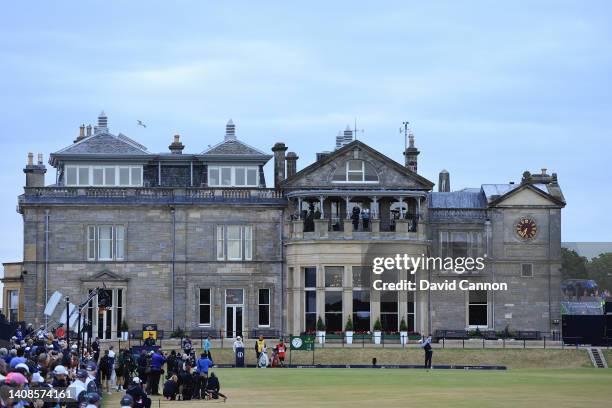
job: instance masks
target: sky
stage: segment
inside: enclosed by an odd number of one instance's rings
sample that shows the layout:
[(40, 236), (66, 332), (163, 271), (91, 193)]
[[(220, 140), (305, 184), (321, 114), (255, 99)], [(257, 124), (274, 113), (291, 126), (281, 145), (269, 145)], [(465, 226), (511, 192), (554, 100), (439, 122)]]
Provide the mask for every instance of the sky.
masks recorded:
[[(0, 141), (2, 150), (0, 202), (1, 262), (22, 260), (22, 217), (14, 210), (26, 178), (22, 171), (28, 152), (43, 153), (45, 163), (49, 154), (72, 143), (81, 124), (95, 124), (99, 111), (107, 111), (111, 133), (123, 132), (156, 152), (166, 151), (175, 133), (179, 133), (187, 152), (199, 152), (222, 140), (227, 119), (234, 119), (238, 138), (266, 152), (280, 140), (299, 155), (298, 170), (313, 162), (316, 151), (333, 150), (336, 133), (357, 120), (358, 138), (403, 164), (404, 138), (398, 131), (403, 121), (410, 121), (419, 150), (419, 173), (436, 183), (441, 169), (450, 171), (452, 189), (520, 180), (523, 170), (556, 172), (568, 204), (563, 211), (562, 241), (612, 241), (610, 165), (612, 116), (612, 3), (605, 1), (422, 2), (293, 2), (109, 1), (7, 2), (0, 13)], [(54, 170), (48, 169), (47, 183), (54, 183)], [(266, 175), (269, 185), (273, 175), (269, 162)], [(137, 119), (147, 123), (147, 129), (137, 126)]]

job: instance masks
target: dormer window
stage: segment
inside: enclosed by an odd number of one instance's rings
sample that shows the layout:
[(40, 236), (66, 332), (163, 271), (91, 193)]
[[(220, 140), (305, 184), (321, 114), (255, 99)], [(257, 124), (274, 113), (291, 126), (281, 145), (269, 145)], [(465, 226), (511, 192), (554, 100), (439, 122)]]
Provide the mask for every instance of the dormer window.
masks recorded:
[(67, 165), (65, 168), (65, 186), (83, 186), (106, 187), (140, 187), (144, 184), (142, 174), (143, 170), (142, 166), (129, 166), (119, 165), (115, 166), (105, 165)]
[(379, 181), (377, 172), (373, 165), (363, 160), (348, 160), (344, 166), (340, 166), (335, 172), (332, 179), (333, 182), (360, 183), (376, 183)]
[(258, 167), (254, 166), (209, 166), (208, 171), (208, 185), (211, 187), (217, 187), (221, 186), (226, 187), (258, 187), (259, 183), (258, 171)]

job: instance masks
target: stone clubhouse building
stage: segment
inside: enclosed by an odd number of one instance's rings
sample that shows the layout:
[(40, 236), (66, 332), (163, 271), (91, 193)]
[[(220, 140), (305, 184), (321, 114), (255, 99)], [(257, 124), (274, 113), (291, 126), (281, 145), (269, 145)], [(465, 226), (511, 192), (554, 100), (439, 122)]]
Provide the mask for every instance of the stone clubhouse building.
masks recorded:
[[(525, 172), (518, 183), (491, 184), (451, 191), (449, 172), (441, 171), (437, 186), (418, 172), (418, 150), (410, 133), (403, 166), (354, 137), (349, 128), (337, 136), (335, 150), (317, 154), (316, 160), (297, 172), (298, 155), (277, 142), (269, 154), (240, 140), (231, 120), (221, 141), (199, 153), (187, 153), (177, 134), (166, 152), (154, 153), (125, 135), (110, 133), (105, 113), (101, 113), (96, 127), (83, 126), (73, 143), (50, 155), (48, 164), (55, 169), (53, 183), (45, 184), (46, 165), (30, 153), (25, 169), (26, 185), (17, 205), (24, 222), (23, 262), (9, 264), (3, 306), (12, 318), (44, 325), (46, 300), (57, 290), (77, 304), (93, 289), (104, 286), (111, 306), (100, 312), (95, 297), (83, 313), (94, 335), (106, 340), (117, 337), (123, 320), (133, 331), (145, 323), (156, 323), (160, 329), (200, 329), (230, 338), (245, 332), (261, 331), (294, 334), (314, 331), (318, 316), (324, 320), (328, 331), (341, 332), (350, 315), (357, 331), (371, 331), (379, 318), (385, 332), (397, 332), (402, 318), (411, 332), (428, 333), (440, 329), (521, 330), (560, 331), (560, 242), (561, 209), (566, 205), (555, 174)], [(363, 259), (373, 247), (385, 247), (417, 257), (485, 257), (485, 268), (459, 277), (470, 282), (506, 282), (508, 291), (377, 291), (372, 289), (370, 268)], [(459, 278), (451, 271), (418, 269), (384, 272), (384, 281), (424, 279), (436, 283)], [(274, 168), (274, 186), (268, 189), (263, 168), (272, 159)], [(48, 320), (49, 324), (60, 320), (61, 306)]]

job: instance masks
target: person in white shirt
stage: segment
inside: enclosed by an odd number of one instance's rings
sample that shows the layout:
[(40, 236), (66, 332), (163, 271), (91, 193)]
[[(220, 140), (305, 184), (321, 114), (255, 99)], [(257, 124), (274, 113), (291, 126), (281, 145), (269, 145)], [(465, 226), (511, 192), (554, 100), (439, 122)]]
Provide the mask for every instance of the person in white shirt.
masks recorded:
[(242, 338), (239, 336), (238, 336), (233, 344), (233, 350), (235, 354), (236, 350), (236, 349), (241, 347), (244, 348), (244, 343), (243, 345)]

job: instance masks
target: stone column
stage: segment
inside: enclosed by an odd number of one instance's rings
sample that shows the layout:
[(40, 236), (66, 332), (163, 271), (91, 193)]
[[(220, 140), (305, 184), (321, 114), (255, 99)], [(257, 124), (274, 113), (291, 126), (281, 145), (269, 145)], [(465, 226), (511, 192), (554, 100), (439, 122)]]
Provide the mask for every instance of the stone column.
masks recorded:
[(317, 308), (317, 316), (316, 318), (318, 322), (319, 315), (325, 323), (325, 284), (324, 286), (325, 273), (323, 265), (319, 264), (317, 267), (317, 290), (316, 288), (317, 296), (316, 302)]
[(320, 210), (322, 220), (324, 217), (325, 219), (324, 207), (324, 203), (325, 197), (323, 196), (321, 196), (319, 197), (320, 201)]
[(378, 200), (377, 196), (373, 196), (372, 199), (372, 204), (370, 214), (371, 212), (371, 220), (378, 219), (376, 220), (380, 219), (379, 211)]
[(342, 325), (343, 331), (346, 324), (349, 314), (353, 319), (352, 292), (352, 284), (353, 286), (352, 277), (352, 270), (351, 266), (344, 266), (343, 303), (343, 321)]

